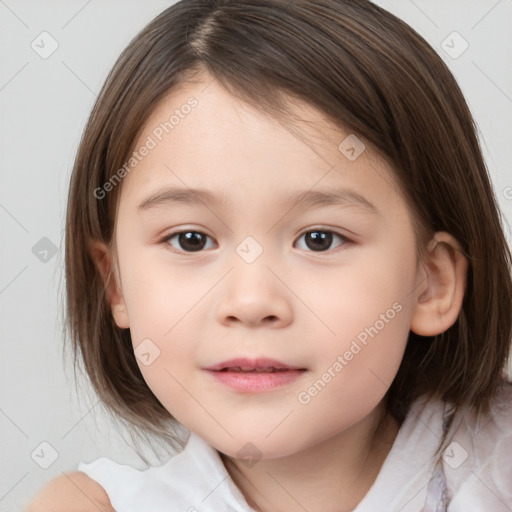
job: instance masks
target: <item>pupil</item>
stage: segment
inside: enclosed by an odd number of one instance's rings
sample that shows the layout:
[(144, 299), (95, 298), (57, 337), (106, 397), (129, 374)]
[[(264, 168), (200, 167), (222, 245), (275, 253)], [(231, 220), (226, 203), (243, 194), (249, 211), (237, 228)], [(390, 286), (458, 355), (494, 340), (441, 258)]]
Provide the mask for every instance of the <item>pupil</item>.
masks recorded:
[(201, 240), (202, 234), (195, 232), (187, 232), (185, 233), (181, 233), (179, 237), (179, 241), (181, 246), (185, 249), (191, 249), (192, 251), (197, 250), (201, 250), (204, 245), (204, 240)]
[[(317, 250), (328, 249), (332, 242), (332, 233), (323, 232), (315, 231), (306, 236), (306, 243), (308, 247), (313, 250)], [(309, 235), (313, 241), (313, 244), (308, 243)]]

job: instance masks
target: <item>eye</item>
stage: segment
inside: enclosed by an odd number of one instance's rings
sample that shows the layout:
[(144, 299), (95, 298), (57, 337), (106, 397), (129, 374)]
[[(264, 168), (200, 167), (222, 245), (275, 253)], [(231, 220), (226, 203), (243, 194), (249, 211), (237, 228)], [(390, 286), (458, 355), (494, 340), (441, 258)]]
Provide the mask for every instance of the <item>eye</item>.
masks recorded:
[[(207, 238), (211, 240), (209, 236), (201, 232), (189, 230), (173, 233), (163, 238), (160, 242), (166, 244), (170, 245), (179, 252), (199, 252), (206, 248), (212, 248), (206, 246)], [(299, 239), (306, 237), (306, 247), (314, 252), (325, 252), (331, 249), (334, 237), (337, 237), (341, 242), (336, 247), (343, 245), (350, 242), (348, 238), (337, 232), (330, 230), (314, 229), (316, 230), (310, 230), (302, 234)]]
[[(167, 236), (160, 241), (163, 243), (167, 243), (181, 252), (198, 252), (205, 248), (205, 240), (210, 237), (202, 232), (194, 231), (182, 231)], [(176, 239), (176, 243), (180, 245), (181, 248), (172, 243), (173, 239)]]
[(299, 241), (302, 237), (306, 237), (305, 239), (307, 248), (308, 248), (315, 252), (325, 252), (329, 250), (333, 241), (333, 237), (338, 237), (341, 241), (336, 248), (351, 241), (346, 237), (337, 232), (329, 230), (315, 229), (316, 230), (311, 230), (304, 233), (299, 237)]

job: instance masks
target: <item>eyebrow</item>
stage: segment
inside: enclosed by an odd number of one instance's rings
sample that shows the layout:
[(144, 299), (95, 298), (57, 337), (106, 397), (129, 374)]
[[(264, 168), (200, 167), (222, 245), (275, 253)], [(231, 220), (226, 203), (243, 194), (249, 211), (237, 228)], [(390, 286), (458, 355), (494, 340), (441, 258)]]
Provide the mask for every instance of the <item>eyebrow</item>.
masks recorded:
[[(318, 207), (336, 205), (358, 207), (366, 212), (378, 215), (379, 211), (370, 201), (360, 194), (350, 189), (329, 189), (327, 190), (308, 190), (292, 194), (284, 201), (284, 205), (292, 209), (299, 205), (306, 207)], [(166, 187), (151, 194), (141, 201), (137, 210), (142, 213), (154, 209), (171, 205), (176, 203), (181, 204), (194, 205), (202, 203), (208, 206), (219, 208), (227, 207), (228, 201), (224, 194), (216, 195), (207, 190), (202, 189)]]

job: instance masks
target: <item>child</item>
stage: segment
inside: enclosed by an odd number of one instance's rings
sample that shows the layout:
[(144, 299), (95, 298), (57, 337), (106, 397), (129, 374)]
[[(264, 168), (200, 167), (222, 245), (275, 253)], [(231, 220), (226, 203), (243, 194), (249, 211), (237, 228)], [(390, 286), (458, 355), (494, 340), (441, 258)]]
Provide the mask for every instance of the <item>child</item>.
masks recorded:
[(456, 81), (436, 52), (410, 27), (378, 6), (363, 0), (182, 0), (161, 13), (128, 46), (109, 75), (85, 129), (71, 179), (66, 228), (66, 269), (69, 324), (73, 346), (104, 404), (139, 431), (158, 436), (169, 446), (179, 446), (179, 425), (190, 435), (182, 452), (143, 472), (101, 457), (54, 481), (35, 498), (28, 511), (93, 510), (125, 512), (212, 511), (502, 512), (512, 510), (512, 391), (505, 372), (511, 337), (511, 258), (469, 110)]

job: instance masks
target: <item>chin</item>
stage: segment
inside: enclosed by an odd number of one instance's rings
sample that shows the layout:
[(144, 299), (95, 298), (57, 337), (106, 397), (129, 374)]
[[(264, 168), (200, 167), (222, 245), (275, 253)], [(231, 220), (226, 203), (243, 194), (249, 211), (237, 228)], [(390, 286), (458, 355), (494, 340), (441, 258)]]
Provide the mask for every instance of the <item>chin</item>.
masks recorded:
[(313, 441), (307, 438), (297, 437), (297, 433), (283, 429), (280, 435), (274, 432), (268, 437), (268, 431), (262, 432), (249, 425), (247, 429), (239, 428), (232, 438), (224, 434), (220, 436), (212, 436), (211, 431), (207, 434), (196, 432), (212, 446), (220, 452), (229, 457), (241, 460), (251, 461), (261, 459), (274, 459), (289, 456), (299, 452), (309, 446)]

